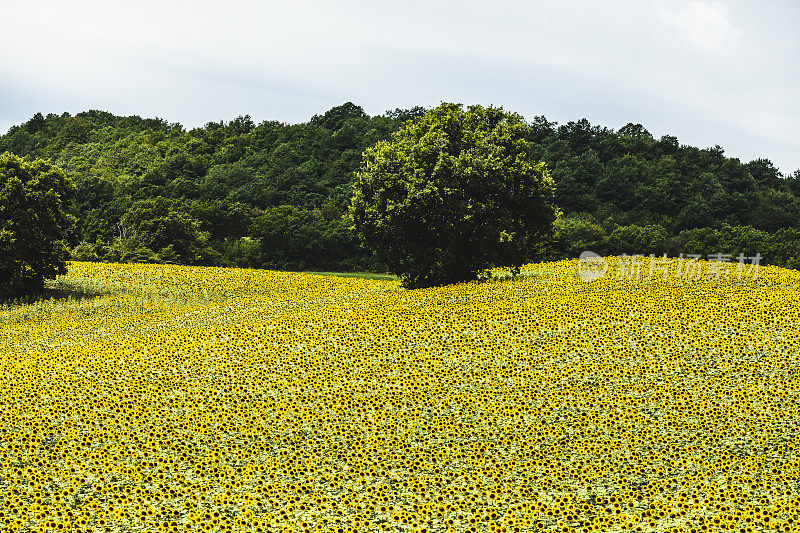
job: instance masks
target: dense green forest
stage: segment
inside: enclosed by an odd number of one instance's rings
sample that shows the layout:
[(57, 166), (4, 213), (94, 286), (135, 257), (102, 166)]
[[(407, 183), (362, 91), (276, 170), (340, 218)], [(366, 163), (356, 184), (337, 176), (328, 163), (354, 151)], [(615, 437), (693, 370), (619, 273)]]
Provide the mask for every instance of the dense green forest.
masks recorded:
[[(360, 247), (345, 217), (363, 151), (396, 131), (404, 122), (424, 114), (425, 108), (399, 109), (372, 117), (350, 102), (298, 125), (269, 121), (255, 124), (248, 115), (190, 130), (164, 120), (117, 116), (101, 111), (45, 116), (38, 114), (0, 138), (0, 150), (29, 158), (44, 158), (64, 169), (76, 187), (71, 209), (78, 220), (82, 243), (71, 252), (77, 260), (150, 261), (305, 270), (383, 270), (372, 253)], [(554, 178), (556, 203), (562, 211), (550, 240), (531, 252), (532, 261), (575, 256), (585, 249), (607, 254), (628, 253), (761, 253), (766, 262), (800, 269), (800, 170), (786, 177), (766, 158), (745, 163), (725, 156), (722, 147), (703, 148), (681, 145), (674, 136), (655, 138), (639, 124), (629, 124), (616, 131), (581, 120), (560, 125), (538, 116), (528, 123), (527, 139), (539, 159), (546, 162)]]

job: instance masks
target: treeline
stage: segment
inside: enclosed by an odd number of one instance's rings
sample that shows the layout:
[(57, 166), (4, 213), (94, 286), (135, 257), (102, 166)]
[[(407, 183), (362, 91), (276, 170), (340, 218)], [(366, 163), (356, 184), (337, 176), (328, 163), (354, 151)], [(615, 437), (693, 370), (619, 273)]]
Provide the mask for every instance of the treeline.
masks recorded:
[(783, 228), (800, 228), (800, 170), (784, 177), (768, 159), (759, 159), (746, 163), (725, 156), (722, 147), (701, 149), (679, 144), (675, 137), (666, 136), (656, 139), (640, 125), (629, 124), (617, 131), (590, 125), (585, 119), (558, 127), (539, 117), (532, 124), (531, 139), (540, 158), (550, 165), (556, 185), (556, 202), (566, 214), (584, 213), (594, 222), (644, 226), (659, 224), (671, 233), (705, 227), (718, 228), (725, 224), (750, 227), (771, 232)]
[[(74, 258), (109, 261), (150, 261), (305, 270), (383, 270), (372, 253), (356, 243), (345, 216), (363, 150), (388, 137), (406, 121), (426, 113), (422, 107), (370, 116), (353, 103), (345, 103), (298, 125), (269, 121), (256, 125), (248, 115), (190, 130), (163, 120), (120, 117), (102, 111), (44, 116), (39, 114), (0, 137), (0, 152), (48, 159), (68, 172), (76, 188), (71, 210), (79, 221), (83, 243), (73, 250)], [(549, 165), (555, 181), (556, 202), (564, 214), (557, 222), (552, 240), (531, 252), (532, 260), (575, 256), (586, 248), (601, 253), (761, 253), (768, 262), (797, 268), (800, 225), (800, 171), (785, 177), (765, 158), (746, 163), (725, 156), (721, 147), (703, 149), (679, 144), (675, 137), (654, 138), (640, 125), (630, 124), (616, 131), (589, 124), (585, 119), (560, 126), (537, 116), (530, 124), (528, 139), (538, 157)]]
[(352, 238), (344, 217), (351, 194), (351, 185), (364, 149), (386, 138), (406, 120), (424, 113), (424, 109), (397, 110), (370, 118), (360, 107), (347, 103), (301, 124), (290, 125), (272, 121), (257, 125), (247, 116), (190, 130), (162, 120), (115, 116), (102, 111), (35, 117), (0, 137), (0, 152), (7, 150), (20, 156), (47, 158), (68, 172), (76, 188), (72, 209), (79, 221), (83, 242), (74, 252), (75, 258), (111, 261), (162, 261), (188, 264), (300, 269), (380, 270), (382, 266)]
[(740, 253), (749, 258), (761, 254), (760, 264), (769, 264), (800, 269), (800, 228), (782, 228), (772, 232), (756, 229), (750, 226), (734, 226), (723, 224), (716, 228), (708, 227), (688, 229), (672, 234), (663, 226), (657, 224), (644, 226), (632, 225), (598, 224), (583, 216), (562, 218), (556, 221), (553, 237), (536, 251), (538, 257), (544, 259), (561, 259), (577, 257), (586, 249), (602, 255), (638, 254), (676, 257), (680, 255), (700, 255), (704, 259), (713, 254), (729, 255), (731, 260), (735, 262)]

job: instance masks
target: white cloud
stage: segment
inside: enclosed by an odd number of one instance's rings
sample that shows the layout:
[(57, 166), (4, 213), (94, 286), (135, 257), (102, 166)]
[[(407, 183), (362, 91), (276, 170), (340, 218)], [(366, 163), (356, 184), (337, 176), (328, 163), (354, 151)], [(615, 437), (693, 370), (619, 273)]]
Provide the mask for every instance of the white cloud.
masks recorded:
[(661, 3), (659, 11), (663, 19), (671, 26), (678, 31), (682, 38), (691, 45), (700, 50), (710, 52), (719, 52), (728, 50), (743, 38), (743, 31), (734, 25), (730, 11), (724, 3), (716, 1), (691, 0), (687, 2), (679, 2)]

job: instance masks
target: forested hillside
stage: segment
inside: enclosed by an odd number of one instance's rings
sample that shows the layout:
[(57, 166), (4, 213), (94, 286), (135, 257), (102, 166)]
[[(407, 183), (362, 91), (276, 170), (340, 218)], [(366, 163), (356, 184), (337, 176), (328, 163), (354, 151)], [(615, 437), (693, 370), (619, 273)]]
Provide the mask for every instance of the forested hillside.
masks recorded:
[[(39, 114), (0, 137), (0, 152), (9, 151), (19, 156), (48, 158), (66, 171), (77, 187), (72, 209), (80, 222), (83, 242), (73, 253), (76, 258), (115, 261), (161, 261), (191, 264), (251, 266), (290, 269), (381, 270), (370, 252), (359, 248), (344, 217), (351, 194), (351, 185), (364, 149), (388, 137), (404, 122), (426, 112), (420, 107), (371, 116), (350, 102), (294, 125), (272, 121), (256, 124), (247, 116), (190, 130), (163, 120), (120, 117), (101, 111), (45, 116)], [(768, 263), (800, 268), (800, 171), (785, 177), (765, 158), (746, 163), (726, 157), (721, 147), (703, 149), (681, 145), (675, 137), (655, 138), (640, 125), (630, 124), (616, 131), (580, 120), (559, 126), (538, 116), (530, 122), (529, 140), (539, 158), (547, 162), (556, 183), (556, 202), (564, 214), (558, 219), (552, 241), (531, 252), (531, 259), (553, 259), (576, 255), (586, 248), (602, 253), (761, 253)]]

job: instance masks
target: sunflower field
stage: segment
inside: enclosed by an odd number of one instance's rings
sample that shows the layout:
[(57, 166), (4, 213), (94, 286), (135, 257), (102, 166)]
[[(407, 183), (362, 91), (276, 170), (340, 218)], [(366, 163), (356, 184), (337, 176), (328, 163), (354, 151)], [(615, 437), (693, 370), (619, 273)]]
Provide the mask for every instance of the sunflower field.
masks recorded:
[(575, 260), (525, 266), (523, 276), (411, 291), (401, 289), (398, 282), (253, 270), (149, 265), (74, 263), (56, 285), (91, 292), (94, 297), (44, 300), (0, 309), (0, 531), (162, 532), (263, 531), (529, 532), (533, 531), (800, 532), (800, 272), (762, 266), (757, 278), (741, 281), (723, 276), (688, 280), (669, 273), (644, 281), (608, 275), (590, 283), (580, 281)]

